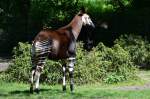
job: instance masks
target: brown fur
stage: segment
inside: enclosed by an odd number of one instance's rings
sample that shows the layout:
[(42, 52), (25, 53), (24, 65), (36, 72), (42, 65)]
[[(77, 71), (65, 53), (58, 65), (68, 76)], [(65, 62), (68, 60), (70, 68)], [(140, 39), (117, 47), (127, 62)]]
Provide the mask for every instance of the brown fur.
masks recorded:
[[(51, 40), (52, 40), (52, 43), (54, 43), (53, 40), (58, 41), (59, 43), (59, 47), (56, 47), (52, 46), (52, 49), (48, 56), (51, 59), (59, 59), (68, 58), (68, 51), (67, 53), (69, 46), (69, 45), (72, 40), (73, 39), (78, 38), (74, 36), (78, 36), (81, 30), (81, 27), (83, 26), (79, 26), (83, 24), (79, 23), (80, 21), (81, 23), (82, 18), (81, 20), (81, 16), (76, 15), (74, 19), (66, 26), (63, 27), (56, 30), (48, 29), (44, 29), (38, 33), (39, 34), (35, 37), (34, 42), (38, 41)], [(76, 34), (73, 34), (72, 29), (74, 30)]]

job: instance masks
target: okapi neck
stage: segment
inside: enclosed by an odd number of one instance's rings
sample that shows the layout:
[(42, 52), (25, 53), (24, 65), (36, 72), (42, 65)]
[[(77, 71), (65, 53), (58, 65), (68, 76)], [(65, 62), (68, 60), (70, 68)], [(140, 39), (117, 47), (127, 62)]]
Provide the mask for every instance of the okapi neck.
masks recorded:
[(75, 38), (76, 39), (77, 39), (80, 33), (82, 26), (83, 23), (81, 17), (77, 16), (76, 15), (76, 19), (75, 17), (74, 19), (70, 24), (71, 30)]

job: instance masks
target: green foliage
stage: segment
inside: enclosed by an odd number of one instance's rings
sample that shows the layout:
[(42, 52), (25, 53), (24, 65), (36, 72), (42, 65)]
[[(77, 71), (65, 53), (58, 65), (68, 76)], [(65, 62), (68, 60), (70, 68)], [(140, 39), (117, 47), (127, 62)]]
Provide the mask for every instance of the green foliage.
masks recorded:
[[(80, 73), (80, 78), (83, 83), (90, 82), (99, 81), (103, 81), (107, 83), (115, 83), (129, 79), (135, 76), (136, 70), (136, 69), (134, 65), (131, 61), (131, 58), (128, 52), (127, 52), (122, 48), (118, 45), (116, 45), (112, 48), (109, 48), (104, 45), (102, 44), (104, 43), (99, 43), (99, 45), (90, 52), (85, 52), (85, 53), (83, 56), (81, 53), (82, 57), (80, 59), (77, 53), (77, 64), (76, 66), (78, 70), (78, 76)], [(81, 52), (76, 52), (79, 53)], [(84, 53), (83, 51), (82, 53)], [(78, 78), (77, 80), (79, 80)], [(82, 83), (81, 81), (80, 83)]]
[(31, 67), (30, 64), (31, 64), (30, 57), (30, 51), (31, 45), (27, 43), (23, 43), (19, 42), (17, 47), (14, 47), (13, 52), (14, 53), (12, 63), (10, 66), (10, 67), (6, 72), (6, 76), (8, 76), (4, 78), (7, 80), (12, 81), (20, 81), (18, 82), (22, 81), (26, 81), (25, 82), (29, 80), (29, 75)]
[[(117, 44), (113, 46), (115, 47), (109, 48), (107, 47), (101, 43), (90, 52), (85, 51), (83, 48), (83, 43), (77, 43), (77, 57), (74, 74), (75, 81), (77, 84), (81, 84), (97, 82), (114, 83), (120, 82), (135, 77), (136, 75), (135, 76), (136, 69), (134, 65), (131, 61), (131, 58), (128, 52), (123, 49), (120, 45)], [(5, 80), (26, 82), (29, 80), (31, 65), (30, 53), (30, 49), (31, 45), (27, 43), (19, 43), (17, 47), (14, 48), (14, 56), (13, 63), (6, 73), (6, 77), (4, 77)], [(61, 82), (62, 80), (62, 61), (55, 61), (47, 60), (42, 74), (41, 77), (41, 81), (44, 82), (51, 84), (56, 84)]]
[(111, 48), (109, 48), (105, 46), (101, 43), (98, 46), (98, 51), (102, 51), (101, 52), (102, 57), (100, 67), (103, 72), (102, 74), (104, 82), (109, 83), (114, 83), (126, 80), (134, 77), (136, 72), (135, 73), (136, 69), (134, 65), (131, 60), (131, 57), (128, 52), (123, 49), (120, 45), (117, 44), (115, 45)]
[(110, 11), (114, 11), (117, 10), (120, 6), (120, 2), (124, 7), (125, 5), (125, 7), (130, 5), (131, 4), (131, 0), (119, 0), (115, 1), (107, 0), (83, 0), (81, 1), (80, 2), (87, 6), (89, 7), (87, 8), (98, 8), (98, 10), (100, 10), (105, 13), (106, 12), (112, 10)]
[(135, 64), (141, 67), (145, 67), (149, 68), (150, 59), (150, 55), (149, 50), (150, 52), (150, 46), (149, 42), (145, 39), (144, 40), (141, 36), (133, 35), (124, 35), (123, 37), (123, 34), (120, 38), (115, 41), (115, 43), (119, 44), (120, 46), (124, 48), (124, 49), (130, 53), (132, 60), (134, 63)]
[[(6, 53), (11, 52), (14, 46), (16, 46), (19, 41), (25, 42), (26, 41), (31, 41), (36, 34), (44, 27), (57, 28), (65, 25), (69, 23), (76, 13), (78, 13), (79, 9), (83, 6), (87, 9), (87, 12), (91, 17), (95, 24), (97, 28), (95, 30), (95, 38), (94, 38), (96, 42), (101, 41), (110, 45), (115, 36), (116, 37), (124, 32), (124, 33), (129, 32), (135, 32), (140, 34), (149, 36), (148, 31), (149, 33), (149, 26), (150, 21), (149, 18), (150, 14), (149, 5), (150, 4), (148, 0), (1, 0), (0, 3), (0, 23), (1, 21), (0, 28), (0, 53)], [(108, 31), (106, 30), (100, 29), (103, 27), (103, 23), (106, 23), (109, 27)], [(119, 34), (114, 34), (112, 33), (116, 32)]]
[(57, 84), (61, 82), (62, 78), (62, 68), (61, 61), (56, 61), (48, 60), (47, 58), (46, 62), (43, 72), (41, 76), (41, 81), (44, 82), (51, 84)]
[(76, 11), (78, 8), (77, 2), (74, 0), (60, 0), (62, 1), (58, 0), (42, 0), (44, 1), (38, 0), (33, 0), (29, 3), (31, 3), (30, 16), (33, 26), (35, 21), (36, 22), (37, 22), (41, 24), (41, 27), (44, 26), (57, 28), (58, 27), (61, 25), (66, 25), (66, 22), (70, 21), (72, 17), (75, 13), (77, 13)]

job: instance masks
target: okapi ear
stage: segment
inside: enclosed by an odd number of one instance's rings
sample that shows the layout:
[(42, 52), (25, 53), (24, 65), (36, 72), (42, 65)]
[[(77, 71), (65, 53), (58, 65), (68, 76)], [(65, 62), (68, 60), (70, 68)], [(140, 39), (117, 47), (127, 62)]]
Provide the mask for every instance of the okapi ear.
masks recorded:
[(78, 14), (80, 16), (82, 16), (85, 12), (86, 14), (85, 8), (82, 6)]
[(86, 12), (84, 7), (82, 6), (80, 10), (83, 14), (84, 13)]

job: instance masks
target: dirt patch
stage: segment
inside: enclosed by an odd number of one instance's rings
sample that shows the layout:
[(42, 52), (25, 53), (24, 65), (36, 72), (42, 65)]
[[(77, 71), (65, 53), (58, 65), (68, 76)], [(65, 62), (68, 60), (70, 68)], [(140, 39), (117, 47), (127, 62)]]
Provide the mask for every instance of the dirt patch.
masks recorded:
[(11, 63), (0, 63), (0, 73), (2, 71), (6, 71), (8, 68), (10, 64)]
[(9, 66), (11, 63), (11, 59), (7, 57), (0, 57), (0, 72), (3, 71), (7, 70)]
[(150, 82), (142, 86), (128, 86), (118, 87), (114, 89), (121, 90), (139, 90), (150, 89)]
[(129, 86), (131, 85), (127, 86), (123, 86), (115, 88), (115, 89), (120, 90), (139, 90), (150, 89), (150, 71), (148, 70), (140, 70), (137, 74), (138, 77), (142, 80), (147, 81), (145, 83), (147, 84), (141, 85), (133, 85)]

